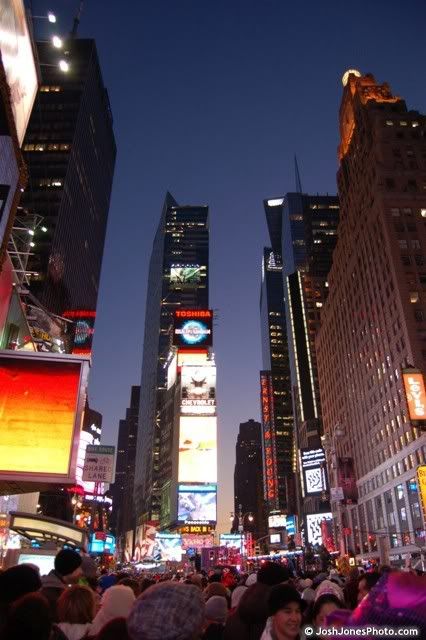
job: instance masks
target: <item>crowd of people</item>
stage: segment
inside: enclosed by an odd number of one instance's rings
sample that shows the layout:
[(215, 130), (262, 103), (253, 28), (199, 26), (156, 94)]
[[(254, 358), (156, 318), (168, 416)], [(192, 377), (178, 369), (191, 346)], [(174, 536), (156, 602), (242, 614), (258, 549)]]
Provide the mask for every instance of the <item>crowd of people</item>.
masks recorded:
[(141, 576), (131, 572), (97, 574), (97, 567), (90, 557), (83, 557), (73, 549), (62, 549), (56, 556), (53, 571), (41, 577), (36, 566), (28, 564), (14, 566), (0, 573), (0, 640), (301, 640), (314, 637), (317, 630), (332, 627), (337, 630), (349, 627), (362, 627), (367, 625), (418, 628), (418, 638), (426, 638), (426, 575), (419, 572), (406, 572), (383, 567), (378, 571), (361, 573), (356, 567), (345, 578), (336, 570), (296, 575), (285, 565), (267, 561), (257, 570), (246, 574), (232, 570), (218, 568), (209, 572), (199, 572), (183, 575)]

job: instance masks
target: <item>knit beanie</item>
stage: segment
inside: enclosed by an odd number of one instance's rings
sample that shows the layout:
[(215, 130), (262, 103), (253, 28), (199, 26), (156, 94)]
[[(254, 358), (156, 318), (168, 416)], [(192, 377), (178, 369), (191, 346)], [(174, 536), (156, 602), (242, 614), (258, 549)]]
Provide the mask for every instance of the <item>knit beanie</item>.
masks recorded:
[(28, 564), (20, 564), (12, 567), (0, 574), (0, 601), (4, 603), (9, 604), (29, 593), (36, 592), (41, 588), (42, 584), (38, 570), (34, 567)]
[(55, 556), (54, 566), (56, 571), (62, 576), (67, 576), (71, 574), (82, 565), (82, 559), (79, 553), (71, 549), (63, 549)]

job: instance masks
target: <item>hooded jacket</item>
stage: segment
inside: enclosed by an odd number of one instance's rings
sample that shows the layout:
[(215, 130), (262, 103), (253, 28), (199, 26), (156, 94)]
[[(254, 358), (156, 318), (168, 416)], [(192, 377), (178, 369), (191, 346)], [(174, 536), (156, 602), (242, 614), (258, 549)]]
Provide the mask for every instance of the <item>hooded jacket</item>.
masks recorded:
[(89, 635), (90, 635), (92, 625), (91, 623), (81, 624), (73, 624), (66, 622), (62, 622), (57, 625), (61, 630), (64, 634), (68, 640), (81, 640)]
[(41, 578), (42, 586), (40, 593), (45, 596), (48, 601), (51, 612), (53, 622), (58, 622), (57, 607), (57, 602), (63, 591), (65, 590), (66, 586), (61, 577), (54, 569), (49, 574)]
[(272, 587), (258, 582), (248, 588), (242, 597), (236, 610), (228, 619), (225, 626), (224, 640), (260, 640), (268, 618), (268, 596)]

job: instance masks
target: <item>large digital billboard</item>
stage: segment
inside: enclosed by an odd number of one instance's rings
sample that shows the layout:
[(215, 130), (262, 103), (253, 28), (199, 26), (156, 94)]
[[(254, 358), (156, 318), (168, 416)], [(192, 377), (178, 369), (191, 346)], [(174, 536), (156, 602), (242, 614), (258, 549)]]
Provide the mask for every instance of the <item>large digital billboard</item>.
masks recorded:
[(177, 309), (174, 313), (173, 345), (187, 349), (194, 349), (212, 346), (213, 320), (213, 310)]
[(72, 356), (64, 355), (0, 351), (0, 477), (5, 481), (10, 480), (26, 482), (75, 482), (75, 476), (82, 415), (89, 366), (87, 361)]
[(403, 369), (403, 377), (404, 385), (410, 420), (415, 421), (422, 421), (426, 420), (426, 394), (423, 374), (421, 371), (413, 369)]
[(198, 535), (200, 534), (183, 534), (182, 537), (182, 549), (186, 550), (190, 549), (194, 549), (209, 548), (214, 546), (214, 534)]
[(241, 553), (243, 552), (244, 540), (244, 536), (241, 534), (220, 534), (219, 538), (220, 542), (219, 543), (221, 547), (233, 548), (237, 549)]
[(207, 364), (203, 366), (182, 366), (181, 371), (181, 414), (211, 415), (215, 413), (216, 397), (216, 366)]
[(305, 448), (301, 450), (301, 465), (303, 476), (304, 495), (321, 495), (323, 491), (327, 491), (326, 474), (325, 470), (326, 466), (325, 452), (322, 448), (310, 449)]
[(63, 314), (64, 317), (73, 321), (74, 323), (74, 333), (72, 349), (72, 353), (91, 355), (96, 315), (96, 311), (82, 310), (74, 310), (72, 311), (65, 311)]
[(307, 539), (308, 543), (314, 545), (319, 544), (323, 544), (323, 540), (321, 524), (324, 520), (332, 520), (332, 512), (328, 512), (324, 513), (306, 514), (306, 525)]
[(23, 0), (3, 0), (0, 4), (0, 51), (8, 85), (10, 89), (10, 97), (19, 143), (21, 147), (38, 89), (38, 82), (36, 69)]
[(217, 488), (215, 484), (209, 484), (207, 485), (179, 485), (178, 494), (178, 520), (183, 522), (196, 521), (203, 521), (216, 522), (216, 494)]
[(356, 503), (358, 499), (358, 491), (356, 481), (356, 477), (353, 458), (349, 457), (339, 457), (337, 466), (338, 486), (343, 489), (343, 497), (346, 504)]
[(163, 562), (170, 561), (180, 562), (182, 557), (182, 538), (180, 534), (169, 534), (157, 532), (155, 539), (155, 550), (154, 557), (155, 559)]
[(199, 284), (201, 281), (202, 273), (206, 268), (197, 264), (173, 264), (170, 269), (170, 282), (174, 287), (179, 288), (192, 287)]
[(216, 417), (210, 416), (191, 417), (187, 416), (180, 416), (180, 422), (179, 445), (179, 461), (178, 482), (187, 483), (217, 483), (217, 440)]

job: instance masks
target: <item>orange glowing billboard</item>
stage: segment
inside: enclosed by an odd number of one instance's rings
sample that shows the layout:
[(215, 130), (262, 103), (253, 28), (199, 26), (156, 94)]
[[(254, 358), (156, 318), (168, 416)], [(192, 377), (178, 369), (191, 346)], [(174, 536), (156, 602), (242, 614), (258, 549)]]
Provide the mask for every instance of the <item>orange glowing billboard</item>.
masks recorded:
[(426, 393), (423, 375), (421, 371), (413, 369), (406, 369), (402, 372), (410, 420), (415, 421), (419, 421), (426, 420)]
[(80, 434), (82, 411), (87, 383), (88, 363), (86, 359), (65, 355), (0, 351), (0, 476), (2, 480), (42, 483), (74, 482), (78, 444)]

